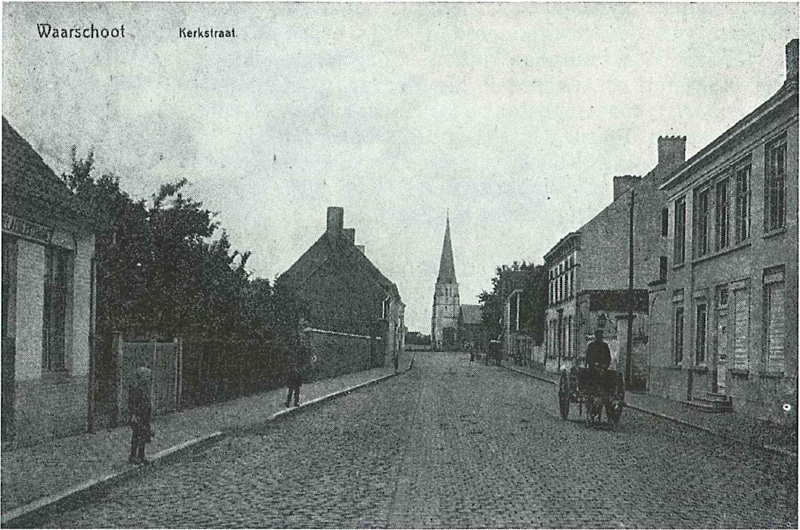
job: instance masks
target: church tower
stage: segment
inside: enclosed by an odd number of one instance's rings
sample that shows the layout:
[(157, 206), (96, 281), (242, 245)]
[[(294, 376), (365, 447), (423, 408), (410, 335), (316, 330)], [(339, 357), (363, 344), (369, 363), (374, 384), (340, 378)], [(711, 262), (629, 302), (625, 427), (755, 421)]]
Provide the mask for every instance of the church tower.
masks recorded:
[(457, 349), (457, 333), (460, 305), (458, 286), (455, 273), (448, 214), (438, 276), (436, 283), (433, 304), (431, 337), (434, 351)]

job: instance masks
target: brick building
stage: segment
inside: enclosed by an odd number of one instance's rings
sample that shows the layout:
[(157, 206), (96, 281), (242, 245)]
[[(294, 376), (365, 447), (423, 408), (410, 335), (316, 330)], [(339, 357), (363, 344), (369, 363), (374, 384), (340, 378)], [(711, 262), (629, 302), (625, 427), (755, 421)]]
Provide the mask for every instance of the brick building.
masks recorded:
[(67, 435), (87, 430), (89, 420), (90, 369), (94, 328), (94, 239), (91, 215), (29, 144), (2, 118), (2, 190), (3, 194), (2, 237), (2, 440), (26, 444), (48, 437)]
[[(336, 370), (328, 375), (368, 368), (365, 364), (381, 366), (404, 346), (404, 306), (396, 285), (384, 276), (374, 264), (366, 257), (364, 247), (355, 245), (355, 229), (343, 228), (344, 210), (340, 207), (328, 207), (327, 212), (327, 228), (321, 236), (281, 277), (306, 305), (309, 326), (327, 336), (331, 347), (337, 350), (336, 355), (348, 355), (348, 350), (371, 351), (372, 361), (342, 361)], [(359, 338), (374, 340), (370, 348), (365, 348)], [(321, 344), (326, 341), (311, 339), (312, 344)], [(320, 352), (320, 355), (330, 356), (331, 352)], [(330, 360), (320, 358), (320, 365)], [(350, 341), (352, 348), (343, 344)]]
[(548, 306), (545, 317), (545, 369), (552, 371), (570, 367), (582, 356), (596, 329), (603, 329), (612, 354), (612, 367), (624, 369), (627, 346), (627, 335), (631, 201), (633, 205), (634, 290), (632, 379), (643, 387), (646, 374), (645, 345), (648, 339), (648, 282), (665, 274), (665, 243), (659, 238), (664, 192), (658, 188), (672, 169), (685, 160), (685, 137), (658, 137), (658, 164), (645, 176), (616, 176), (613, 181), (613, 202), (578, 230), (566, 235), (544, 257), (549, 279)]
[(455, 273), (449, 221), (449, 215), (446, 222), (446, 228), (433, 301), (431, 335), (432, 347), (434, 351), (455, 349), (461, 345), (458, 336), (458, 324), (460, 308), (459, 288)]
[(679, 167), (660, 188), (666, 194), (664, 238), (670, 249), (667, 277), (651, 286), (652, 326), (650, 392), (680, 400), (707, 397), (706, 391), (731, 396), (735, 410), (796, 425), (797, 385), (797, 292), (798, 138), (797, 39), (786, 46), (787, 73), (783, 86), (770, 98)]

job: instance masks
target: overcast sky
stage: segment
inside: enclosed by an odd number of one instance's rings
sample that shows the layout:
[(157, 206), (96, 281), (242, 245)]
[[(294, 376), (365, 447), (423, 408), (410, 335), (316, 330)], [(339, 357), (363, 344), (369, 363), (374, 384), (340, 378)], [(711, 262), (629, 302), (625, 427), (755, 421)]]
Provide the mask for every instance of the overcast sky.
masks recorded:
[[(3, 114), (58, 173), (68, 169), (70, 146), (76, 144), (81, 155), (94, 148), (98, 170), (115, 172), (133, 197), (148, 197), (164, 182), (189, 178), (191, 195), (216, 212), (236, 248), (254, 252), (248, 267), (256, 275), (272, 279), (291, 265), (324, 231), (326, 206), (344, 206), (346, 226), (353, 227), (369, 258), (400, 288), (409, 328), (429, 333), (432, 301), (448, 207), (461, 303), (475, 303), (478, 292), (489, 287), (496, 266), (518, 260), (541, 263), (546, 252), (567, 232), (577, 229), (611, 202), (613, 175), (646, 173), (656, 164), (658, 135), (686, 135), (689, 157), (773, 94), (785, 78), (784, 45), (797, 36), (798, 4), (250, 4), (3, 4)], [(36, 23), (62, 27), (125, 27), (125, 37), (114, 40), (39, 39)], [(221, 40), (179, 38), (179, 28), (235, 28), (236, 38)]]

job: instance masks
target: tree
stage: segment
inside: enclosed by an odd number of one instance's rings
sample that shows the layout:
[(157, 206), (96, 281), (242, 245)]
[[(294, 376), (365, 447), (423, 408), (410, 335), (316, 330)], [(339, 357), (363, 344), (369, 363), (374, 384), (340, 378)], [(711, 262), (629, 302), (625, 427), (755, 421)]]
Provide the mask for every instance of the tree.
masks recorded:
[(492, 280), (492, 292), (482, 291), (478, 297), (481, 308), (483, 324), (490, 338), (498, 337), (503, 331), (504, 307), (507, 297), (516, 290), (520, 288), (520, 310), (519, 321), (521, 330), (533, 336), (534, 340), (539, 344), (543, 341), (544, 317), (547, 301), (547, 276), (543, 266), (514, 261), (511, 265), (498, 266)]

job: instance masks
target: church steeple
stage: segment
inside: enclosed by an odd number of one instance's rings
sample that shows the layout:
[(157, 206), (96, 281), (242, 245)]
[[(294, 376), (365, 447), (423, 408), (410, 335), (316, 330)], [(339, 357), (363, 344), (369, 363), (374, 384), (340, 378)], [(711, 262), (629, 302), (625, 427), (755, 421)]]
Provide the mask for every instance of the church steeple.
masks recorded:
[(432, 337), (433, 347), (435, 351), (454, 349), (458, 347), (458, 325), (460, 310), (460, 301), (458, 285), (455, 272), (448, 211), (444, 241), (441, 255), (439, 271), (435, 288), (432, 318)]
[(437, 279), (437, 283), (457, 283), (454, 267), (454, 263), (450, 231), (449, 218), (449, 214), (448, 214), (442, 252), (440, 262), (439, 272)]

